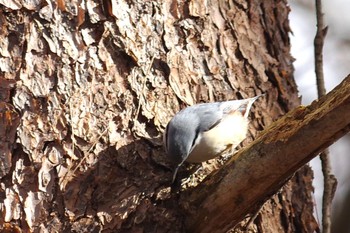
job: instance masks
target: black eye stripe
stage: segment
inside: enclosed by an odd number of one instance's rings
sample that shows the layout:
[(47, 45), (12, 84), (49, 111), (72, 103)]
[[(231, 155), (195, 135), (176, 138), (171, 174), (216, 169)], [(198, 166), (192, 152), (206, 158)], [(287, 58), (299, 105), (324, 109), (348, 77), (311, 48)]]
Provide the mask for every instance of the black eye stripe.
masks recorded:
[(199, 135), (199, 129), (197, 126), (195, 133), (195, 135), (192, 142), (191, 148), (193, 148), (193, 146), (194, 146)]

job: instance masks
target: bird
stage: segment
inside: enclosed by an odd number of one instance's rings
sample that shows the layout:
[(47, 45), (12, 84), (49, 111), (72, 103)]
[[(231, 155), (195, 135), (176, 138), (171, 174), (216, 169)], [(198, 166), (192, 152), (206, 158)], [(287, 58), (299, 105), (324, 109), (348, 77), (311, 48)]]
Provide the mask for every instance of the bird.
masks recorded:
[(175, 167), (173, 174), (172, 182), (174, 182), (179, 168), (185, 161), (192, 163), (200, 163), (206, 161), (233, 151), (247, 136), (249, 122), (248, 117), (249, 113), (254, 102), (264, 94), (251, 98), (218, 102), (197, 104), (183, 109), (173, 116), (167, 125), (163, 135), (163, 142), (168, 159)]

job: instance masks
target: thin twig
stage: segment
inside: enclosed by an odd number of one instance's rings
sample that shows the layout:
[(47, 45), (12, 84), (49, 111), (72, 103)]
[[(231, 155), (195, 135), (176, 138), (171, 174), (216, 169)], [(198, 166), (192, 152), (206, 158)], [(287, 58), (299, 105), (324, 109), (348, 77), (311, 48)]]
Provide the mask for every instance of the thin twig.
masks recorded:
[[(327, 149), (320, 154), (320, 157), (322, 166), (322, 170), (324, 177), (324, 186), (322, 206), (322, 225), (323, 233), (331, 233), (331, 210), (332, 202), (337, 183), (337, 180), (331, 172), (331, 167), (329, 157), (329, 150)], [(324, 22), (322, 10), (322, 0), (315, 0), (316, 9), (317, 25), (317, 30), (316, 35), (314, 40), (315, 54), (315, 70), (317, 83), (318, 97), (319, 98), (325, 95), (326, 91), (324, 79), (323, 66), (323, 49), (324, 41), (327, 31), (327, 27), (324, 26)]]

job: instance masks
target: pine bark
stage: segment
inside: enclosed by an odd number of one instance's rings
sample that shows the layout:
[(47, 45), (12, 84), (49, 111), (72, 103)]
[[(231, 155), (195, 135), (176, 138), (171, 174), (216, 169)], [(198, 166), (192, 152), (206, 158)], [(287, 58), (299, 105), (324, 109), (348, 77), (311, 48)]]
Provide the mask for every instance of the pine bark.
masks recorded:
[[(249, 136), (242, 146), (246, 145), (264, 128), (300, 104), (293, 76), (293, 59), (290, 53), (289, 29), (287, 1), (139, 1), (135, 0), (93, 1), (8, 1), (0, 3), (0, 117), (0, 168), (0, 216), (1, 230), (64, 232), (186, 232), (186, 217), (179, 203), (184, 191), (197, 185), (207, 175), (221, 167), (222, 158), (203, 164), (203, 169), (177, 192), (170, 190), (171, 173), (162, 145), (162, 133), (169, 119), (183, 107), (196, 103), (245, 98), (266, 92), (266, 98), (252, 109)], [(255, 232), (313, 232), (318, 227), (313, 217), (312, 184), (312, 171), (306, 165), (273, 196), (266, 202), (249, 230)], [(246, 219), (234, 228), (234, 232), (245, 231)]]

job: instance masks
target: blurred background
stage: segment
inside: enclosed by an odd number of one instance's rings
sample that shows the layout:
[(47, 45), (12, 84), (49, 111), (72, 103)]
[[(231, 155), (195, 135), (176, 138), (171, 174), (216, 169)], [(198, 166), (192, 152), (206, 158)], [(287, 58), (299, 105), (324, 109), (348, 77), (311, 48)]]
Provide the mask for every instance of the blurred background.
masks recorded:
[[(302, 104), (307, 105), (317, 98), (316, 79), (314, 69), (314, 49), (313, 42), (316, 31), (316, 24), (315, 1), (303, 0), (289, 0), (291, 9), (290, 16), (290, 23), (293, 34), (290, 35), (292, 46), (292, 54), (296, 60), (294, 63), (295, 71), (294, 75), (299, 88), (299, 94), (302, 98)], [(328, 27), (328, 32), (326, 37), (323, 51), (324, 61), (324, 73), (327, 92), (331, 90), (343, 80), (350, 72), (350, 0), (334, 0), (332, 1), (323, 1), (323, 8), (325, 23)], [(330, 147), (330, 155), (332, 170), (338, 181), (338, 185), (333, 202), (332, 219), (332, 232), (350, 233), (350, 145), (350, 136), (348, 134)], [(314, 169), (315, 207), (315, 215), (321, 226), (322, 212), (323, 177), (321, 169), (321, 164), (318, 156), (309, 163)]]

